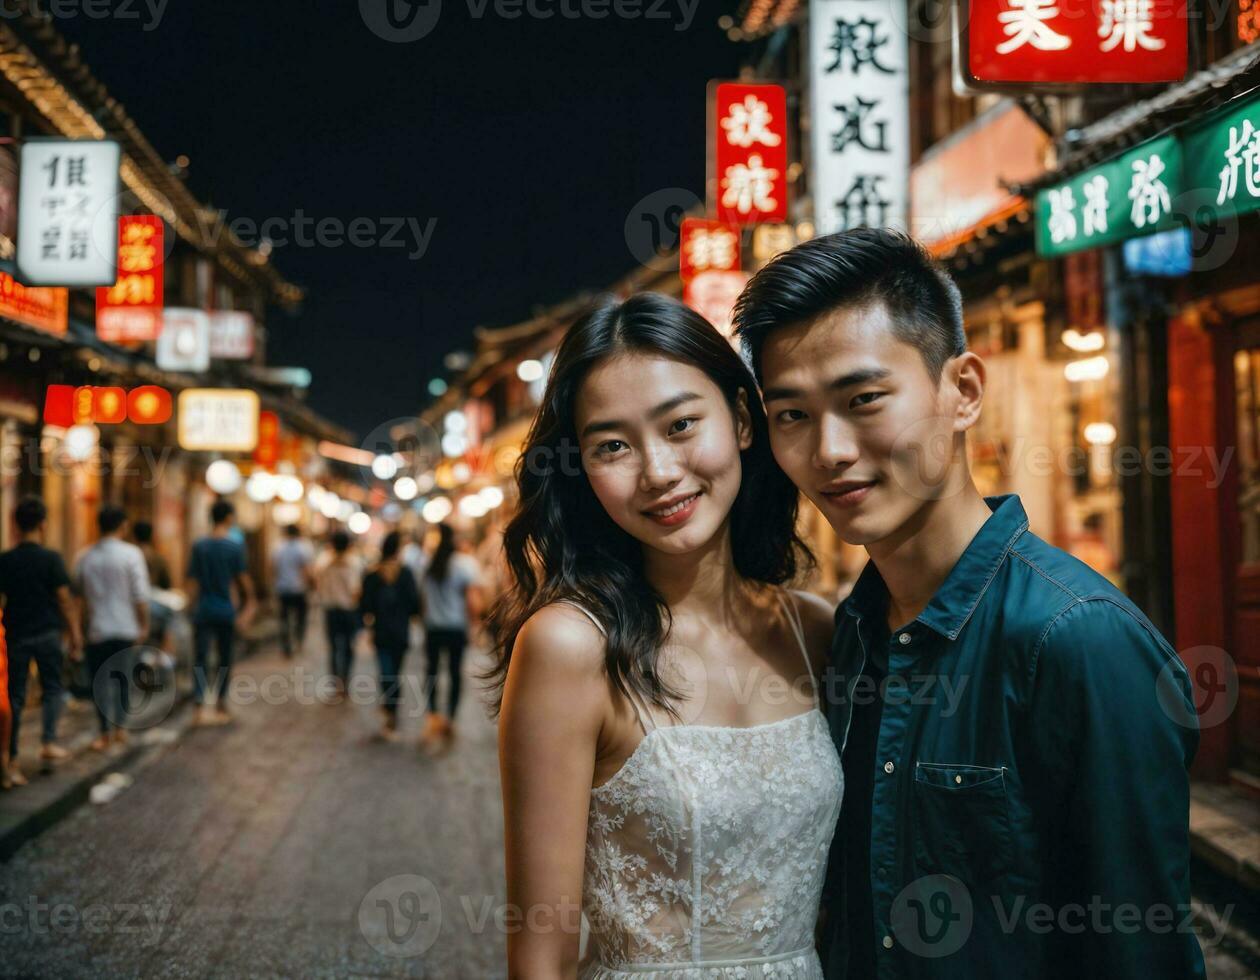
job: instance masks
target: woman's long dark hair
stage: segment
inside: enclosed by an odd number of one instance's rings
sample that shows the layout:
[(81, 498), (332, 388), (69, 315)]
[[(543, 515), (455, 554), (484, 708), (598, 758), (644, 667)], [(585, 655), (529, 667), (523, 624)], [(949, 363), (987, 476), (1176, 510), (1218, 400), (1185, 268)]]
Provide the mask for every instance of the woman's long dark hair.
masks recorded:
[(597, 499), (582, 468), (574, 416), (580, 385), (596, 365), (623, 352), (667, 357), (700, 369), (720, 388), (734, 414), (743, 390), (752, 424), (752, 446), (741, 452), (742, 480), (729, 518), (734, 567), (742, 579), (777, 584), (788, 581), (811, 556), (795, 530), (799, 494), (771, 456), (767, 420), (752, 374), (726, 339), (698, 313), (662, 294), (642, 293), (623, 301), (607, 298), (568, 331), (557, 351), (546, 389), (516, 467), (520, 506), (505, 528), (503, 542), (513, 584), (489, 614), (497, 663), (483, 676), (491, 682), (492, 708), (497, 712), (516, 636), (527, 620), (542, 607), (565, 598), (580, 603), (598, 619), (607, 635), (606, 668), (615, 689), (673, 713), (678, 694), (661, 680), (656, 663), (671, 623), (668, 606), (643, 575), (642, 545), (613, 521)]
[(454, 534), (452, 527), (445, 523), (439, 523), (437, 527), (439, 539), (426, 572), (426, 576), (440, 582), (445, 582), (451, 559), (455, 549)]

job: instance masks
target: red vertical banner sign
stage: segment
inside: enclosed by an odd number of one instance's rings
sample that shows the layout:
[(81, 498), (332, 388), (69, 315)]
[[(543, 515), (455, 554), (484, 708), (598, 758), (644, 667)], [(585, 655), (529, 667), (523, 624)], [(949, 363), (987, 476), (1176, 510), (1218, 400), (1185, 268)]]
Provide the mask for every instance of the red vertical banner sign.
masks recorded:
[(1172, 82), (1184, 78), (1188, 65), (1188, 5), (1151, 0), (959, 0), (967, 6), (967, 67), (972, 79), (984, 83), (1033, 83), (1056, 84)]
[(787, 177), (788, 149), (786, 98), (784, 87), (772, 84), (729, 83), (711, 83), (710, 129), (711, 159), (714, 170), (710, 175), (710, 187), (713, 199), (712, 211), (720, 222), (739, 225), (787, 221), (788, 185)]
[(119, 223), (118, 276), (114, 286), (97, 288), (97, 334), (103, 340), (116, 343), (155, 341), (161, 329), (164, 300), (164, 233), (162, 220), (154, 215), (121, 216)]
[(253, 455), (254, 462), (265, 469), (274, 470), (279, 460), (280, 448), (280, 426), (279, 419), (276, 413), (271, 411), (260, 411), (258, 417), (258, 439)]

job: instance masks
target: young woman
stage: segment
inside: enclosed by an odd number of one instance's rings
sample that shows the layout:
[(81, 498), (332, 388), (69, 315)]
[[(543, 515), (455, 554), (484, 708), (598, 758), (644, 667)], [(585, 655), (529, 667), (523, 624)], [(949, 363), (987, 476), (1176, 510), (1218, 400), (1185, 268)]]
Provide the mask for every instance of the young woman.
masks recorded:
[(316, 574), (317, 592), (324, 610), (330, 660), (330, 670), (334, 684), (332, 703), (344, 703), (353, 659), (354, 639), (359, 625), (357, 613), (361, 587), (362, 567), (352, 550), (348, 532), (338, 530), (331, 535), (331, 549), (326, 553)]
[[(505, 811), (508, 898), (525, 925), (507, 936), (510, 976), (543, 980), (580, 975), (591, 980), (822, 978), (812, 942), (827, 853), (840, 805), (843, 775), (815, 690), (832, 634), (832, 612), (822, 600), (783, 589), (807, 554), (794, 532), (797, 494), (771, 460), (765, 418), (752, 376), (724, 338), (696, 313), (665, 297), (642, 293), (622, 303), (609, 301), (573, 327), (562, 343), (518, 470), (521, 506), (504, 533), (514, 586), (495, 610), (500, 706), (499, 740)], [(590, 942), (579, 968), (578, 907), (590, 922)]]
[(377, 653), (381, 696), (382, 726), (379, 737), (390, 742), (396, 739), (400, 670), (408, 646), (411, 620), (420, 610), (417, 588), (411, 572), (400, 560), (400, 532), (392, 531), (383, 539), (379, 563), (365, 575), (360, 600), (359, 611), (370, 630)]
[[(479, 576), (479, 567), (472, 557), (457, 551), (454, 532), (450, 525), (440, 523), (435, 530), (436, 541), (419, 584), (423, 599), (426, 642), (426, 661), (429, 710), (422, 738), (423, 745), (434, 746), (440, 739), (450, 739), (454, 733), (454, 719), (460, 698), (463, 654), (468, 641), (470, 624), (480, 614), (480, 599), (476, 583)], [(446, 714), (440, 713), (437, 686), (440, 664), (445, 658), (448, 680)]]

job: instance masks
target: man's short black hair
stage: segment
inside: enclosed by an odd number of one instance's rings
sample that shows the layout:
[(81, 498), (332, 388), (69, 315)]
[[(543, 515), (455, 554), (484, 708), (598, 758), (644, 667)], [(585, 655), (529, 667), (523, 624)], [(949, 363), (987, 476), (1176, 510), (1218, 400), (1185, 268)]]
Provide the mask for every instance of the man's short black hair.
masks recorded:
[(235, 509), (232, 503), (226, 500), (217, 500), (212, 506), (210, 510), (210, 516), (212, 524), (217, 526), (225, 522), (235, 514)]
[(19, 501), (15, 508), (14, 519), (19, 530), (23, 533), (30, 533), (36, 530), (47, 518), (47, 508), (42, 499), (36, 496), (26, 496)]
[(348, 533), (343, 530), (336, 530), (331, 537), (331, 543), (334, 551), (340, 554), (348, 550), (350, 543), (350, 538)]
[(301, 530), (297, 524), (290, 524), (285, 526), (284, 532), (287, 537), (292, 539), (300, 537)]
[(112, 534), (122, 527), (127, 519), (126, 513), (121, 507), (111, 504), (105, 504), (98, 511), (97, 521), (99, 530), (102, 535)]
[(153, 525), (148, 521), (137, 521), (133, 523), (132, 532), (135, 541), (140, 544), (147, 544), (151, 542), (153, 535)]
[(758, 379), (762, 379), (760, 358), (767, 337), (778, 328), (804, 323), (834, 310), (882, 303), (891, 317), (896, 338), (918, 349), (934, 379), (938, 380), (946, 360), (966, 352), (961, 295), (954, 281), (917, 240), (894, 230), (861, 228), (816, 238), (781, 254), (754, 275), (741, 294), (734, 309), (734, 324)]

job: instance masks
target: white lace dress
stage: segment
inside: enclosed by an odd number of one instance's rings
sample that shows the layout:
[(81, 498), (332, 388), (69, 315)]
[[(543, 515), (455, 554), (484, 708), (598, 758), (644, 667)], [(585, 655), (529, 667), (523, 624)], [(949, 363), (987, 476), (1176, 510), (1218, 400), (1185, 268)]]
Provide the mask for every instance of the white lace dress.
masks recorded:
[[(828, 853), (841, 802), (843, 783), (841, 766), (823, 714), (818, 709), (815, 683), (815, 708), (777, 722), (744, 728), (685, 725), (657, 728), (644, 725), (644, 737), (624, 766), (607, 782), (593, 790), (588, 825), (582, 907), (590, 927), (590, 944), (580, 976), (587, 980), (821, 980), (823, 972), (814, 949), (814, 929)], [(795, 635), (814, 681), (796, 611), (786, 602)], [(651, 715), (637, 708), (641, 725)]]

